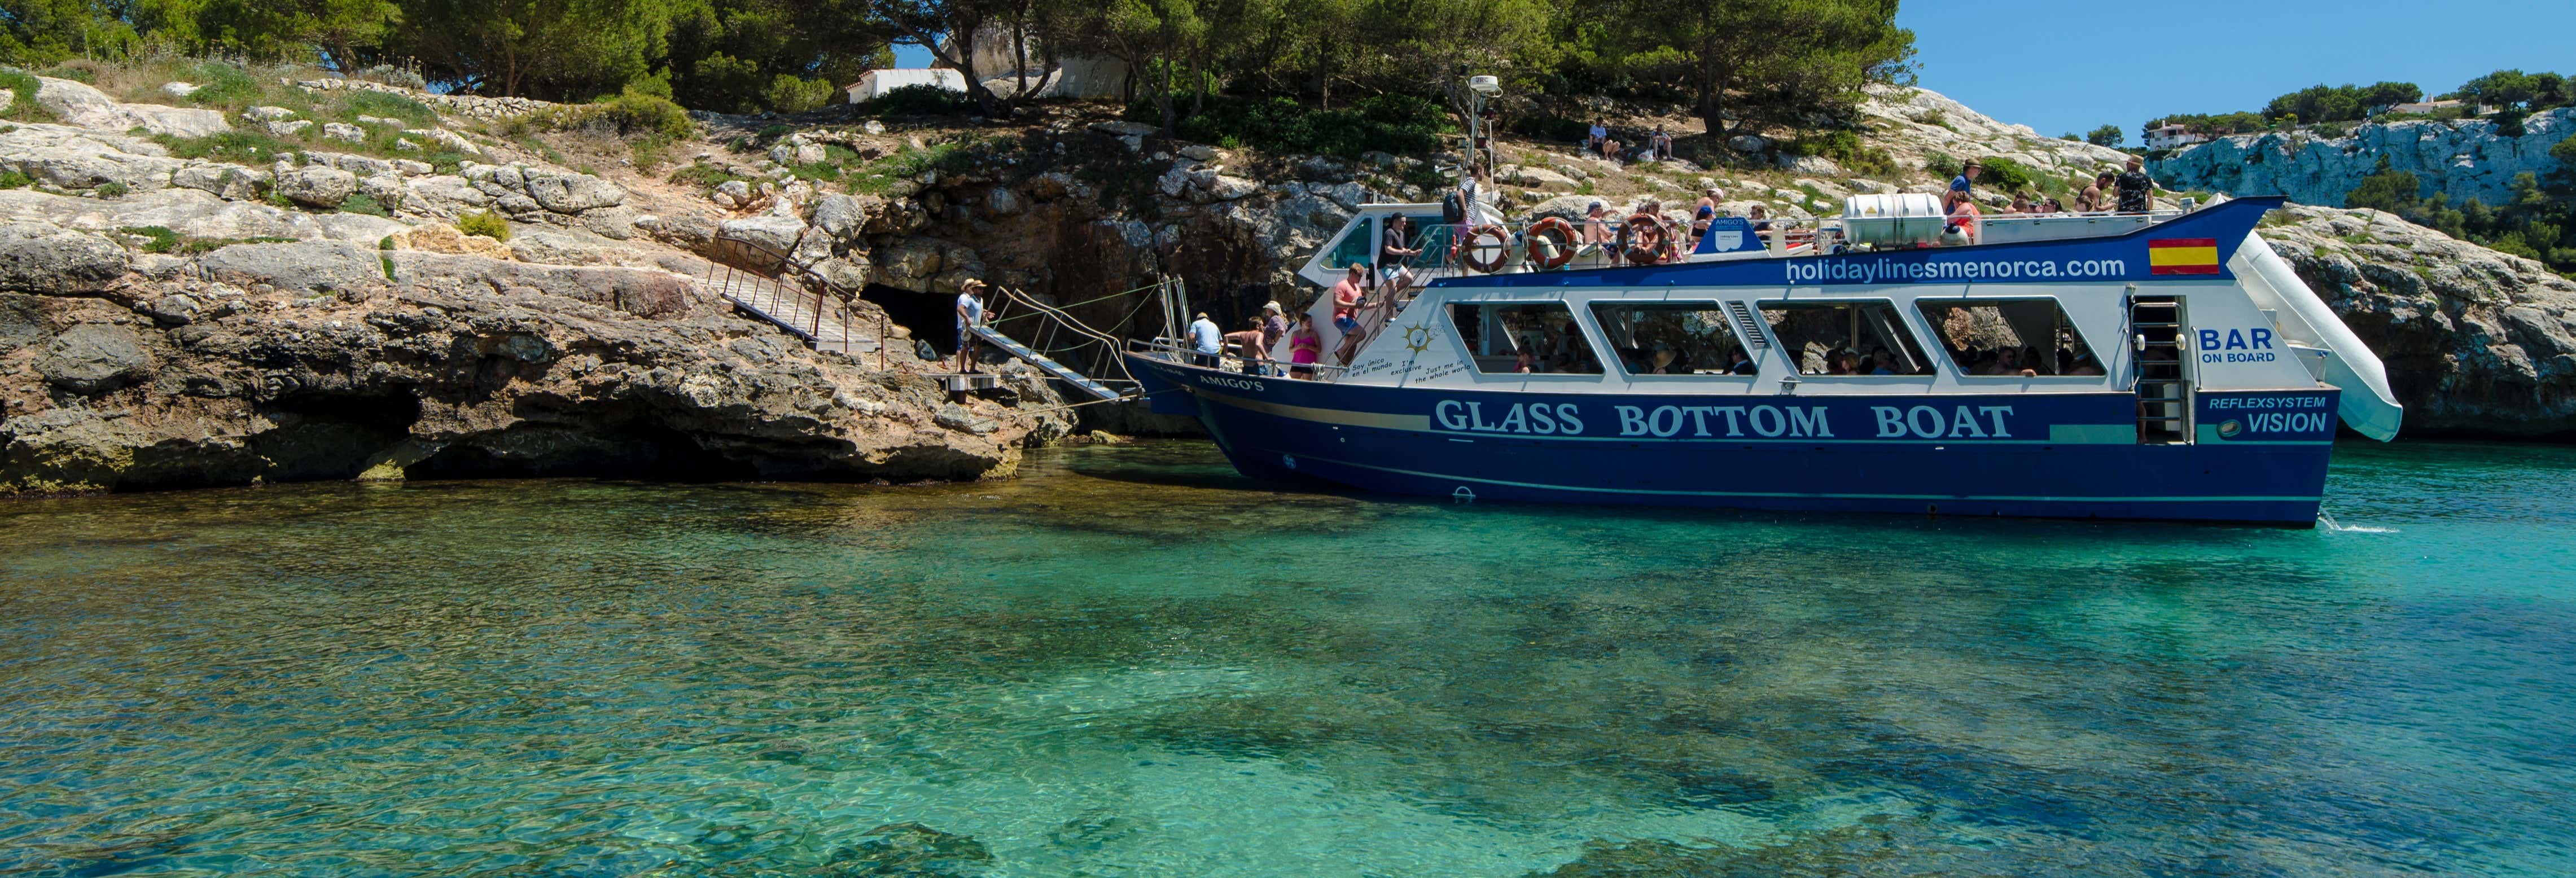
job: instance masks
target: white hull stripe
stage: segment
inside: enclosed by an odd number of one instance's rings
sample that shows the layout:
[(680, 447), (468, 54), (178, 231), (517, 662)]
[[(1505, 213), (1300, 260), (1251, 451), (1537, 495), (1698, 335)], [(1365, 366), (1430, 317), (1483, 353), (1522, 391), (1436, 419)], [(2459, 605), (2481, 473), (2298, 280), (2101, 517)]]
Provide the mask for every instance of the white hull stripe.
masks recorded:
[(1697, 491), (1587, 487), (1486, 479), (1417, 471), (1319, 458), (1308, 455), (1301, 458), (1330, 464), (1415, 477), (1480, 484), (1559, 491), (1634, 495), (1814, 499), (2034, 502), (2069, 503), (2172, 502), (2321, 502), (2321, 495), (2297, 496), (2143, 496), (2137, 497), (1890, 494)]

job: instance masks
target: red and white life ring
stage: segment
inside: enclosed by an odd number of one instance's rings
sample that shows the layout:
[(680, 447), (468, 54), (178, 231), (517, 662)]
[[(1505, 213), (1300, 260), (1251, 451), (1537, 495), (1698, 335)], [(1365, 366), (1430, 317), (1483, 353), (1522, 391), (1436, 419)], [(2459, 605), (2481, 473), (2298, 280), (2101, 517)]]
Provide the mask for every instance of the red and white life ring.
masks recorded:
[(1548, 217), (1530, 226), (1525, 233), (1528, 263), (1540, 270), (1556, 270), (1568, 263), (1575, 253), (1576, 232), (1572, 224), (1562, 218)]
[[(1509, 258), (1510, 242), (1509, 232), (1500, 225), (1486, 224), (1475, 228), (1465, 239), (1460, 250), (1461, 261), (1470, 269), (1480, 273), (1492, 273), (1501, 269)], [(1481, 259), (1479, 254), (1490, 254)]]

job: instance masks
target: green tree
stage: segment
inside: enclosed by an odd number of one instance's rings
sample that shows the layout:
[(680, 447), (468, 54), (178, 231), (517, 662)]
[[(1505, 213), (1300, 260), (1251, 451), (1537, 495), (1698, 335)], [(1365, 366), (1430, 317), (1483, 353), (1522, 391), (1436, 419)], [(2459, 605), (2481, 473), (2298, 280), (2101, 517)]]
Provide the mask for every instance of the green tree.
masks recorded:
[(2116, 148), (2124, 141), (2124, 130), (2115, 124), (2105, 124), (2093, 130), (2086, 135), (2085, 140), (2093, 145)]
[(1677, 3), (1643, 0), (1594, 0), (1595, 6), (1574, 13), (1616, 23), (1627, 69), (1652, 77), (1667, 70), (1685, 84), (1710, 135), (1721, 139), (1745, 128), (1767, 123), (1794, 124), (1814, 112), (1848, 112), (1868, 84), (1910, 81), (1913, 33), (1894, 24), (1895, 0), (1683, 0)]
[(651, 62), (663, 55), (674, 9), (667, 0), (406, 0), (405, 22), (391, 48), (420, 60), (430, 81), (480, 94), (574, 100), (618, 92), (626, 83), (648, 76)]

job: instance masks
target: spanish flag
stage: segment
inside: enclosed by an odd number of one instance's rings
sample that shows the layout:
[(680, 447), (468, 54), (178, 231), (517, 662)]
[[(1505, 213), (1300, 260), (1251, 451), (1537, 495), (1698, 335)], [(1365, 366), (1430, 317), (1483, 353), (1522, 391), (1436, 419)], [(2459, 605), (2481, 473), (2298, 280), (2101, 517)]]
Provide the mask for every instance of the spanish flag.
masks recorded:
[(2188, 238), (2184, 239), (2149, 239), (2149, 261), (2152, 275), (2214, 275), (2220, 273), (2220, 262), (2215, 238)]

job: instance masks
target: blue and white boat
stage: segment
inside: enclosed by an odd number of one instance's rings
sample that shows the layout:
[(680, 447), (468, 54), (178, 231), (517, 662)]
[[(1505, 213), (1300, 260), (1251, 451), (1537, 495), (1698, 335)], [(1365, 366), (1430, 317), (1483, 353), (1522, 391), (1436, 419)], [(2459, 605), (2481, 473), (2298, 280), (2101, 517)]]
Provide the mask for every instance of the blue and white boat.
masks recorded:
[[(1769, 510), (2220, 521), (2309, 526), (2316, 522), (2338, 421), (2373, 439), (2392, 439), (2402, 418), (2379, 361), (2252, 231), (2279, 198), (2248, 198), (2166, 213), (1987, 218), (1979, 244), (1925, 247), (1943, 232), (1931, 196), (1854, 196), (1842, 216), (1798, 231), (1719, 218), (1685, 258), (1641, 253), (1656, 264), (1613, 264), (1617, 248), (1572, 246), (1550, 231), (1496, 229), (1466, 249), (1494, 270), (1426, 266), (1429, 282), (1364, 307), (1349, 363), (1338, 363), (1328, 296), (1315, 309), (1326, 353), (1309, 378), (1286, 376), (1280, 363), (1203, 365), (1169, 339), (1132, 348), (1126, 362), (1159, 413), (1194, 415), (1241, 473), (1266, 480), (1317, 481), (1374, 491), (1488, 500), (1677, 505)], [(1385, 218), (1402, 213), (1432, 231), (1425, 255), (1449, 262), (1437, 204), (1366, 206), (1301, 272), (1322, 286), (1374, 253)]]

